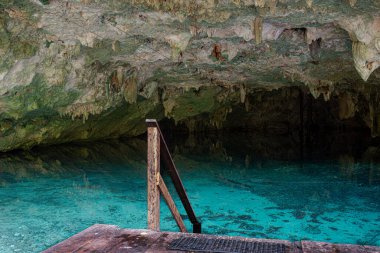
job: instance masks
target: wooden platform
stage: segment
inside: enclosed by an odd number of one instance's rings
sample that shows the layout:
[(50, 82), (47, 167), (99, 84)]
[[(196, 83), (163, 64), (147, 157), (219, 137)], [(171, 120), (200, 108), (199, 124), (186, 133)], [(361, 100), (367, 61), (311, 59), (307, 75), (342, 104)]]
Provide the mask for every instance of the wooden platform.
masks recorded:
[(50, 248), (44, 251), (44, 253), (62, 253), (73, 252), (80, 253), (84, 252), (109, 253), (120, 253), (124, 252), (133, 253), (151, 252), (160, 253), (168, 252), (175, 253), (185, 252), (183, 251), (173, 251), (167, 249), (168, 244), (173, 240), (185, 235), (189, 237), (216, 238), (226, 238), (241, 239), (246, 241), (259, 242), (266, 242), (281, 243), (286, 245), (287, 253), (380, 253), (380, 247), (356, 245), (344, 244), (334, 244), (308, 241), (292, 242), (284, 240), (273, 240), (222, 236), (199, 234), (180, 233), (170, 232), (156, 232), (149, 230), (123, 229), (113, 225), (108, 225), (96, 224), (85, 230)]

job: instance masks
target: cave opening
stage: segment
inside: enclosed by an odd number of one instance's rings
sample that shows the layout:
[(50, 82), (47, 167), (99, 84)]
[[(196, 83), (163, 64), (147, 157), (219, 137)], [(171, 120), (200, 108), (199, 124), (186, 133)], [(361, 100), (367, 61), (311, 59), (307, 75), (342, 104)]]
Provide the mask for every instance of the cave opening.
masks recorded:
[(345, 154), (355, 157), (359, 157), (364, 154), (369, 147), (376, 147), (380, 145), (376, 128), (377, 120), (374, 106), (371, 102), (370, 96), (350, 91), (336, 92), (330, 95), (328, 101), (321, 95), (316, 98), (308, 90), (294, 86), (271, 90), (256, 90), (245, 95), (244, 101), (236, 103), (225, 105), (210, 113), (204, 113), (175, 122), (174, 118), (166, 117), (160, 122), (165, 133), (174, 145), (179, 144), (193, 143), (192, 147), (220, 143), (233, 153), (235, 149), (242, 151), (241, 145), (245, 146), (247, 150), (253, 149), (257, 152), (265, 154), (266, 158), (289, 159), (330, 158)]

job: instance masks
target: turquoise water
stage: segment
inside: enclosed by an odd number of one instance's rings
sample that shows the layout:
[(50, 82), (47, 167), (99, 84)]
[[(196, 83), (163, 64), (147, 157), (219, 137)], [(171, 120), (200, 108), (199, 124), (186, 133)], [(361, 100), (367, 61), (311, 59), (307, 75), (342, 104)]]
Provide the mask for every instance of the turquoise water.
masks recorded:
[[(342, 243), (352, 243), (380, 245), (380, 164), (375, 160), (380, 153), (377, 147), (365, 147), (360, 150), (345, 146), (343, 151), (332, 152), (331, 145), (316, 156), (307, 158), (308, 154), (302, 154), (298, 146), (286, 146), (282, 149), (256, 142), (254, 146), (247, 145), (247, 137), (241, 136), (243, 145), (230, 146), (231, 141), (236, 142), (240, 139), (236, 137), (226, 142), (188, 139), (176, 144), (172, 144), (174, 157), (195, 212), (201, 219), (204, 233), (211, 233), (266, 238), (274, 238), (295, 240), (306, 239)], [(106, 142), (94, 144), (62, 146), (0, 155), (0, 252), (38, 252), (96, 223), (114, 224), (130, 228), (146, 228), (146, 193), (145, 142), (142, 138), (115, 142)], [(161, 229), (176, 231), (175, 224), (166, 206), (162, 203)], [(187, 221), (187, 228), (192, 228)]]

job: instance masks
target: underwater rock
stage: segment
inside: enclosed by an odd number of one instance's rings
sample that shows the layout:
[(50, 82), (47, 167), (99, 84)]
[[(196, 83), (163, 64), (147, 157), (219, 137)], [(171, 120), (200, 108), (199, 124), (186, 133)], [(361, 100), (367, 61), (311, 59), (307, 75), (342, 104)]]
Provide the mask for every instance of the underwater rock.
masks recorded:
[(315, 234), (313, 235), (319, 234), (321, 233), (321, 229), (317, 226), (309, 225), (305, 228), (305, 232), (309, 233), (310, 234)]
[(293, 212), (293, 216), (297, 219), (303, 219), (306, 215), (306, 213), (305, 212), (300, 210), (297, 210)]

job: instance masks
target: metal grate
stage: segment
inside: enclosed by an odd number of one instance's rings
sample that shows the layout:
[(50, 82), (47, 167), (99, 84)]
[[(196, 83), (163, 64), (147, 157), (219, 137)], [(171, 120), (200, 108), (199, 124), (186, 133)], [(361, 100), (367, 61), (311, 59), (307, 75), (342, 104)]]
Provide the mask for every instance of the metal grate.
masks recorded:
[(264, 242), (248, 242), (243, 240), (225, 239), (218, 239), (196, 238), (183, 237), (178, 239), (173, 240), (168, 247), (171, 250), (191, 251), (198, 252), (221, 253), (286, 253), (286, 247), (284, 244)]

